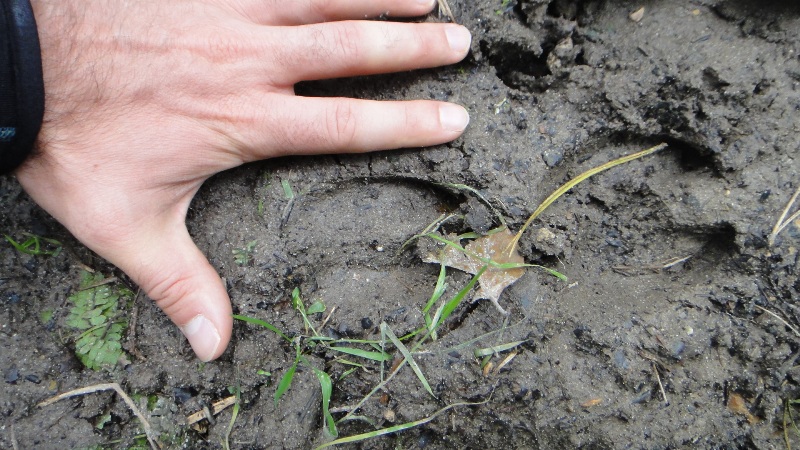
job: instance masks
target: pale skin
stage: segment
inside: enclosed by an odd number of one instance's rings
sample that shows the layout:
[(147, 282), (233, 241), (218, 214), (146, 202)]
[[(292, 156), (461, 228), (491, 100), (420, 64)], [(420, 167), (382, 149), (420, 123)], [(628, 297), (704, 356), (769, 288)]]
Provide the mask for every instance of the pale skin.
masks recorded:
[(181, 329), (200, 360), (209, 361), (221, 356), (229, 342), (232, 328), (231, 303), (221, 279), (187, 232), (185, 217), (189, 204), (202, 183), (213, 174), (252, 161), (293, 154), (351, 153), (400, 148), (417, 148), (451, 141), (462, 134), (470, 118), (459, 105), (433, 101), (381, 102), (340, 98), (307, 98), (295, 96), (293, 85), (299, 81), (373, 74), (452, 64), (466, 57), (471, 39), (466, 28), (452, 24), (416, 24), (358, 20), (388, 13), (393, 17), (426, 15), (434, 6), (434, 0), (32, 0), (41, 42), (47, 109), (38, 142), (38, 153), (15, 172), (29, 195), (88, 247), (127, 273)]

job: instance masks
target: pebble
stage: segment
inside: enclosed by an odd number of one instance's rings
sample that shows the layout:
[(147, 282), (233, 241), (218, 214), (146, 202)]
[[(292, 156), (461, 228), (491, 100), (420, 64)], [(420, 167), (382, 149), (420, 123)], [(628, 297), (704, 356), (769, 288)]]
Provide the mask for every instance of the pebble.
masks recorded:
[(373, 328), (374, 324), (372, 320), (370, 318), (366, 317), (362, 318), (360, 322), (362, 329), (366, 330), (369, 329)]
[(7, 296), (7, 302), (11, 305), (15, 305), (19, 303), (20, 303), (21, 299), (20, 295), (15, 292), (9, 292)]
[(545, 163), (548, 167), (555, 167), (562, 162), (563, 158), (563, 152), (557, 149), (547, 149), (542, 154), (542, 158)]
[(39, 384), (41, 383), (41, 379), (38, 375), (34, 374), (30, 374), (26, 376), (25, 375), (25, 379), (30, 382), (35, 384)]
[(192, 393), (188, 390), (181, 388), (174, 388), (173, 393), (175, 400), (176, 404), (182, 404), (186, 402), (192, 398)]
[(13, 384), (17, 383), (16, 382), (19, 378), (19, 371), (16, 366), (12, 366), (5, 374), (4, 378), (6, 383)]

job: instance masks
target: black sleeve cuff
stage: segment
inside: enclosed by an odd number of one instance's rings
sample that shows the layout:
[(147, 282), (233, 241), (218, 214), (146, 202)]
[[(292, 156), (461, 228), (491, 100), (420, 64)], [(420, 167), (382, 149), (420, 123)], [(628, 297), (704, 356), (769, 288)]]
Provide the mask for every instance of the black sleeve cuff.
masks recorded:
[(40, 48), (37, 30), (32, 8), (29, 0), (0, 0), (0, 174), (9, 173), (21, 164), (32, 150), (41, 127), (44, 110), (44, 89)]

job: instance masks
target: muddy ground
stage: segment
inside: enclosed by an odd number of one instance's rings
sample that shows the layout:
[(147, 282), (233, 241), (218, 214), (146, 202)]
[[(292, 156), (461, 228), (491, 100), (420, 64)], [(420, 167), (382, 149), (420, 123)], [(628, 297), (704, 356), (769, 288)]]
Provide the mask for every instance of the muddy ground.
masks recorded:
[[(537, 0), (449, 0), (456, 19), (475, 35), (471, 54), (461, 65), (416, 73), (302, 85), (300, 93), (386, 99), (434, 98), (462, 103), (471, 111), (472, 123), (462, 139), (441, 147), (363, 155), (273, 160), (224, 173), (204, 185), (187, 218), (193, 236), (227, 282), (236, 313), (266, 320), (293, 336), (305, 334), (302, 319), (288, 301), (295, 286), (308, 303), (320, 299), (328, 310), (309, 319), (323, 336), (380, 339), (378, 324), (385, 320), (398, 336), (424, 325), (420, 311), (433, 291), (439, 267), (422, 261), (419, 247), (397, 254), (403, 242), (444, 213), (461, 215), (442, 226), (443, 233), (485, 232), (499, 225), (497, 215), (474, 195), (445, 184), (465, 184), (478, 190), (515, 230), (550, 192), (576, 174), (619, 156), (666, 141), (669, 149), (614, 169), (578, 186), (548, 209), (523, 237), (520, 248), (527, 261), (551, 267), (570, 277), (567, 283), (532, 269), (502, 294), (501, 303), (509, 312), (508, 321), (487, 301), (462, 305), (416, 359), (437, 398), (428, 394), (407, 366), (358, 413), (366, 419), (339, 423), (341, 437), (424, 418), (452, 402), (487, 402), (483, 405), (458, 407), (415, 429), (355, 444), (353, 448), (783, 448), (787, 400), (800, 398), (800, 261), (800, 222), (786, 228), (770, 246), (768, 236), (800, 180), (800, 6), (794, 1), (707, 0), (660, 2)], [(181, 425), (184, 417), (230, 395), (228, 387), (240, 387), (242, 405), (230, 437), (233, 449), (310, 448), (325, 441), (318, 384), (313, 372), (303, 365), (277, 408), (272, 395), (296, 356), (293, 347), (265, 329), (237, 322), (231, 347), (217, 363), (199, 364), (175, 327), (143, 295), (127, 305), (126, 360), (112, 370), (86, 370), (74, 355), (76, 332), (65, 324), (83, 264), (108, 276), (123, 275), (85, 249), (26, 197), (12, 178), (0, 178), (0, 231), (18, 236), (25, 231), (61, 240), (65, 247), (57, 257), (27, 256), (6, 245), (0, 246), (0, 425), (0, 448), (130, 448), (143, 443), (140, 425), (122, 401), (111, 393), (92, 394), (38, 409), (37, 402), (66, 390), (114, 380), (138, 399), (156, 432), (174, 448), (219, 448), (231, 418), (231, 407), (197, 430)], [(319, 347), (307, 354), (309, 362), (334, 377), (332, 408), (354, 405), (381, 380), (377, 363), (339, 379), (350, 367), (333, 361), (340, 354)], [(524, 340), (507, 366), (484, 373), (473, 349)], [(471, 277), (450, 269), (446, 299), (451, 298)], [(251, 257), (237, 263), (234, 251), (253, 241)], [(628, 15), (642, 5), (646, 10), (638, 23)], [(296, 197), (288, 201), (282, 185), (291, 185)], [(510, 354), (508, 350), (492, 360), (496, 367)], [(800, 437), (790, 429), (789, 440), (800, 447)]]

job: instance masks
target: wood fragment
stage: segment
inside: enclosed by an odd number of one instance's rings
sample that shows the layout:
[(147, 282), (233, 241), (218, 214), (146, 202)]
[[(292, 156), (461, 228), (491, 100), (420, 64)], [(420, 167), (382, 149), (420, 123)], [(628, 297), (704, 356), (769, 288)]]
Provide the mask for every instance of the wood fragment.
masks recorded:
[(506, 366), (508, 364), (516, 357), (518, 353), (515, 351), (506, 356), (497, 366), (494, 370), (494, 374), (499, 374), (500, 370)]
[(159, 450), (163, 448), (163, 444), (158, 440), (145, 416), (141, 413), (132, 400), (122, 389), (118, 383), (107, 383), (103, 384), (99, 384), (77, 389), (60, 394), (40, 402), (36, 407), (45, 407), (64, 399), (110, 390), (114, 390), (123, 400), (140, 421), (152, 449)]
[(331, 310), (325, 319), (323, 320), (322, 325), (318, 328), (321, 332), (325, 327), (334, 313), (337, 308), (337, 306), (332, 306)]
[(729, 398), (727, 406), (729, 410), (737, 414), (743, 415), (747, 420), (750, 424), (755, 424), (760, 421), (757, 417), (750, 412), (742, 395), (735, 393), (730, 393)]
[(666, 395), (664, 387), (661, 380), (658, 368), (655, 362), (651, 362), (651, 365), (652, 369), (655, 374), (665, 405), (665, 406), (669, 406), (669, 402)]
[(641, 275), (648, 272), (657, 273), (671, 268), (692, 258), (693, 254), (688, 256), (671, 258), (663, 261), (652, 264), (640, 266), (633, 266), (623, 265), (613, 266), (611, 269), (615, 272), (627, 276)]
[(112, 277), (105, 278), (89, 285), (78, 290), (80, 291), (84, 291), (96, 288), (104, 285), (113, 283), (118, 281), (117, 277), (112, 276)]
[(484, 377), (488, 377), (490, 373), (494, 366), (494, 363), (492, 362), (488, 362), (483, 368), (482, 372)]
[(211, 405), (211, 409), (205, 408), (186, 417), (186, 424), (190, 426), (199, 422), (205, 419), (213, 420), (213, 415), (217, 415), (227, 408), (236, 403), (236, 396), (232, 394), (232, 396), (219, 400)]
[(588, 408), (596, 406), (602, 403), (602, 399), (600, 398), (593, 398), (582, 403), (580, 407), (587, 408)]
[(634, 11), (629, 14), (629, 19), (633, 21), (634, 22), (639, 23), (643, 18), (645, 11), (645, 7), (642, 7)]

